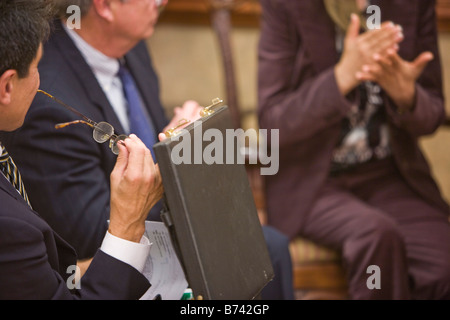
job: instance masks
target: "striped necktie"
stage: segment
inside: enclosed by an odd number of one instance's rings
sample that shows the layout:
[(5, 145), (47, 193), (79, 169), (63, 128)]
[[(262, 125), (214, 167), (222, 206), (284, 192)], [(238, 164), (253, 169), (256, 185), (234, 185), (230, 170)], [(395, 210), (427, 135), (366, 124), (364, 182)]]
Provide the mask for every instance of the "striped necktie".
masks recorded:
[(0, 169), (5, 176), (21, 195), (31, 208), (32, 208), (21, 177), (20, 173), (14, 162), (4, 147), (0, 143), (0, 149), (2, 150), (0, 158)]

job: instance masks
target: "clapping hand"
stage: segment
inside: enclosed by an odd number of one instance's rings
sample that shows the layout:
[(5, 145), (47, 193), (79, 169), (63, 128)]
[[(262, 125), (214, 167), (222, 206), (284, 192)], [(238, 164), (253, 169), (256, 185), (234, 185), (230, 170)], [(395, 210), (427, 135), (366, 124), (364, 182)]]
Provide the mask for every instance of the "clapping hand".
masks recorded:
[(376, 54), (374, 56), (374, 63), (363, 65), (360, 71), (356, 72), (356, 76), (359, 81), (372, 81), (378, 83), (389, 96), (396, 104), (399, 111), (406, 111), (411, 109), (414, 105), (415, 91), (415, 83), (427, 65), (434, 57), (432, 53), (427, 51), (420, 54), (414, 61), (410, 62), (403, 60), (395, 50), (388, 50), (387, 55), (383, 56)]

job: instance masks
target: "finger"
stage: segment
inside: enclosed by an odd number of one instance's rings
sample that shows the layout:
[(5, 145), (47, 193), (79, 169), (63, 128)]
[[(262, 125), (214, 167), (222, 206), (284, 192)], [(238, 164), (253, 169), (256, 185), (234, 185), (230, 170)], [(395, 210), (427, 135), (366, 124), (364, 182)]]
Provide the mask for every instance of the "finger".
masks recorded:
[[(146, 149), (144, 155), (144, 162), (143, 169), (141, 174), (144, 180), (144, 183), (148, 183), (153, 186), (154, 180), (154, 168), (153, 170), (154, 164), (153, 157), (148, 149)], [(147, 193), (147, 189), (141, 189), (146, 193)]]
[(158, 164), (155, 164), (153, 167), (153, 173), (155, 185), (157, 188), (159, 193), (158, 194), (158, 199), (159, 201), (162, 196), (164, 191), (163, 187), (162, 178)]
[(434, 55), (430, 52), (428, 51), (420, 54), (412, 63), (412, 64), (416, 70), (417, 73), (420, 74), (428, 64), (428, 63), (434, 59)]
[(376, 63), (380, 65), (384, 72), (387, 72), (391, 70), (393, 65), (393, 63), (389, 56), (383, 56), (378, 53), (376, 53), (375, 55), (374, 53), (373, 59)]
[(154, 180), (155, 186), (159, 188), (162, 184), (162, 178), (160, 173), (159, 166), (158, 164), (154, 164), (152, 167), (152, 175)]
[(402, 62), (402, 58), (401, 58), (396, 50), (392, 49), (388, 49), (386, 58), (390, 61), (391, 65), (392, 68), (395, 69), (399, 67)]
[(183, 105), (184, 117), (192, 122), (196, 120), (200, 117), (200, 112), (202, 108), (199, 104), (199, 103), (193, 100), (187, 100)]
[(372, 50), (379, 52), (383, 52), (390, 48), (393, 48), (399, 44), (404, 38), (404, 36), (401, 27), (391, 24), (384, 29), (377, 30), (369, 32), (365, 34), (368, 47)]
[(346, 36), (346, 38), (351, 39), (355, 39), (359, 36), (360, 26), (360, 21), (359, 17), (355, 14), (352, 14), (350, 23), (347, 29)]
[(174, 110), (174, 116), (178, 115), (182, 110), (180, 107), (175, 107)]
[(124, 140), (124, 142), (127, 148), (129, 153), (128, 160), (128, 165), (126, 175), (130, 177), (128, 178), (135, 179), (142, 171), (144, 167), (145, 156), (146, 150), (148, 150), (141, 140), (135, 135), (131, 134), (128, 139)]
[(360, 71), (355, 74), (355, 77), (360, 81), (371, 81), (378, 82), (379, 79), (382, 72), (382, 68), (381, 66), (377, 64), (372, 64), (374, 65), (363, 65)]
[(366, 72), (364, 72), (360, 71), (356, 73), (355, 76), (357, 80), (362, 82), (364, 81), (368, 81), (377, 82), (377, 80), (375, 76), (373, 74)]
[(160, 142), (164, 141), (167, 137), (165, 133), (159, 133), (158, 136), (158, 138)]
[(362, 70), (363, 72), (368, 73), (369, 73), (375, 76), (379, 76), (380, 75), (382, 71), (382, 67), (378, 64), (374, 64), (370, 65), (363, 65)]

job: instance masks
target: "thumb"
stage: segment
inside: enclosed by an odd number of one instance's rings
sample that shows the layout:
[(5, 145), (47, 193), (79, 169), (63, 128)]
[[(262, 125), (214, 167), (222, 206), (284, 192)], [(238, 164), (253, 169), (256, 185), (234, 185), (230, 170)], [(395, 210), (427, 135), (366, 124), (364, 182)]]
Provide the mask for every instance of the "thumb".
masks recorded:
[(158, 138), (161, 143), (163, 141), (168, 137), (164, 134), (166, 133), (159, 133), (158, 136)]
[(360, 28), (360, 20), (358, 16), (358, 15), (354, 14), (351, 14), (351, 20), (347, 29), (346, 36), (346, 38), (354, 39), (358, 37), (359, 36)]
[(422, 72), (429, 62), (433, 60), (434, 59), (434, 55), (430, 52), (428, 51), (420, 54), (412, 63), (418, 74), (422, 73)]

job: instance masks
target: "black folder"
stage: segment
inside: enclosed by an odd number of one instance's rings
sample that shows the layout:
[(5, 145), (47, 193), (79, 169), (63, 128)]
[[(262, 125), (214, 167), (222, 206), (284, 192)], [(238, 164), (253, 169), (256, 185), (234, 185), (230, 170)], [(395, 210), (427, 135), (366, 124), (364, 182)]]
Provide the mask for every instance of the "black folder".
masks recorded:
[[(273, 270), (244, 165), (236, 155), (238, 150), (234, 148), (234, 161), (226, 163), (227, 149), (231, 142), (226, 140), (228, 130), (233, 130), (230, 113), (226, 105), (215, 110), (213, 114), (204, 117), (181, 130), (179, 135), (157, 143), (154, 147), (156, 158), (160, 168), (165, 192), (164, 198), (165, 208), (160, 215), (171, 233), (172, 241), (195, 299), (216, 300), (248, 300), (258, 298), (261, 291), (274, 276)], [(216, 148), (215, 152), (211, 152), (213, 144), (220, 142), (202, 138), (207, 129), (211, 129), (214, 137), (221, 134), (224, 140), (222, 151)], [(222, 152), (224, 161), (212, 162), (200, 155), (206, 149), (208, 154), (218, 156)], [(190, 144), (191, 152), (184, 148)]]

